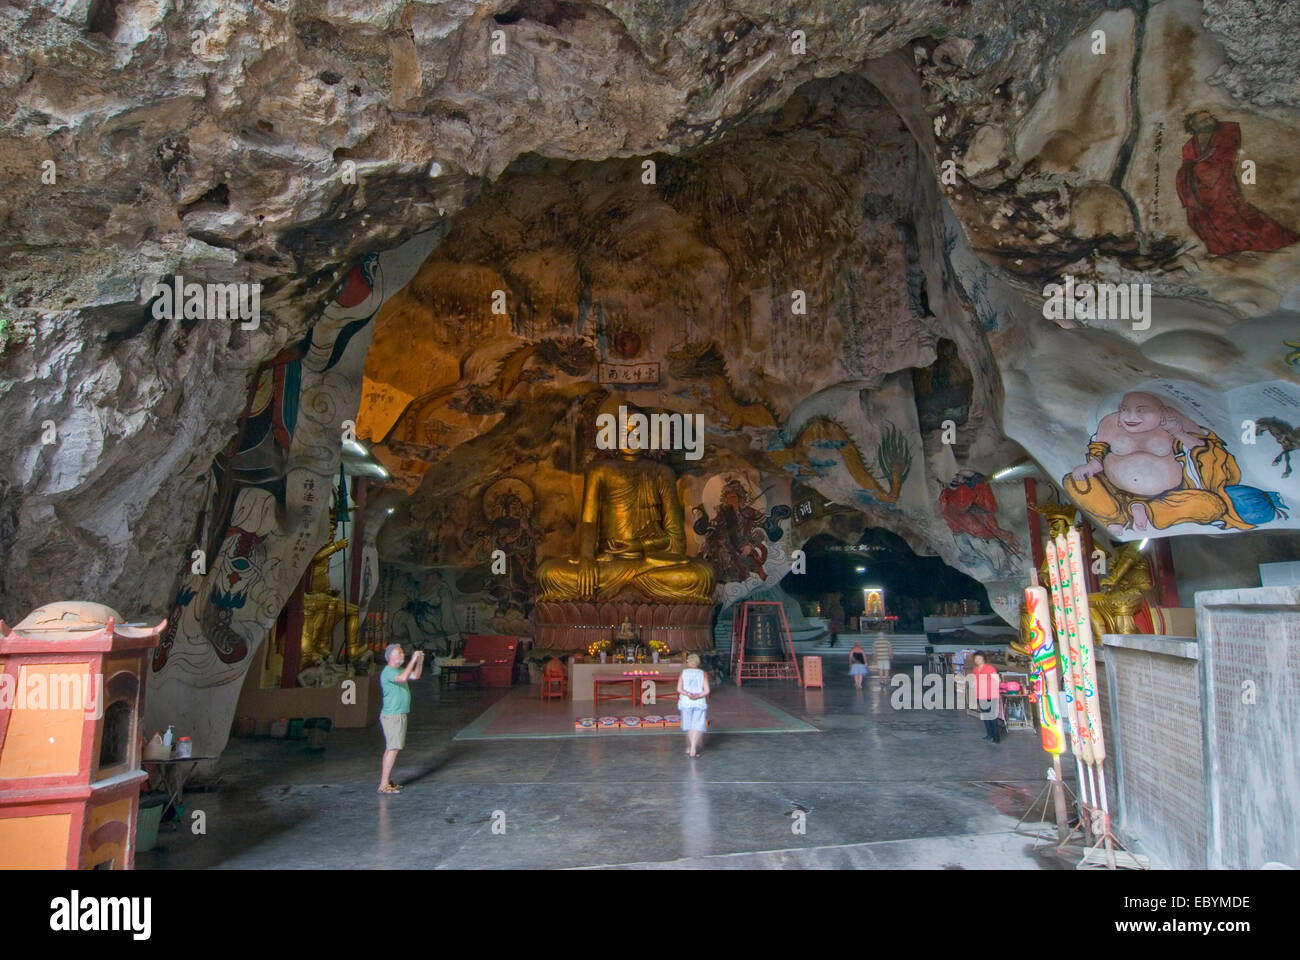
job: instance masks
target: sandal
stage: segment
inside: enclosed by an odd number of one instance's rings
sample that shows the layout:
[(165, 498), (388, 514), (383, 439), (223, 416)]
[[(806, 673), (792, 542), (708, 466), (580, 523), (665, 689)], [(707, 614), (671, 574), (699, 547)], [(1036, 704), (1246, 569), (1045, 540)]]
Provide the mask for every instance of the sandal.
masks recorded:
[(400, 793), (402, 788), (390, 783), (378, 789), (378, 793), (385, 794), (395, 794)]

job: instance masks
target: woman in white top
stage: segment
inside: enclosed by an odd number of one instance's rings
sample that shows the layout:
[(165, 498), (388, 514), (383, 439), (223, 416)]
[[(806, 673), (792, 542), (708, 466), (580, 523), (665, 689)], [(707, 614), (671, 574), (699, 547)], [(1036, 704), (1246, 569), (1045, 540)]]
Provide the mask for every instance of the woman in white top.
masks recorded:
[(707, 674), (699, 668), (700, 656), (691, 652), (686, 659), (687, 668), (682, 671), (676, 688), (679, 696), (678, 709), (681, 716), (681, 728), (686, 735), (688, 744), (686, 754), (691, 757), (696, 757), (707, 725), (707, 700), (710, 690)]

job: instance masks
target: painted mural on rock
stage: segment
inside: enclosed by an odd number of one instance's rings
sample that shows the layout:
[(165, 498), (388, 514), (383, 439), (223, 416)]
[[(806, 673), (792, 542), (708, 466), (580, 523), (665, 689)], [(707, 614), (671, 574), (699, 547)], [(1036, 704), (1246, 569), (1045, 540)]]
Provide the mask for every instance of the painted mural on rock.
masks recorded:
[(1190, 135), (1182, 150), (1182, 164), (1175, 182), (1176, 190), (1190, 226), (1213, 256), (1247, 251), (1268, 252), (1289, 246), (1300, 240), (1300, 234), (1285, 227), (1247, 201), (1238, 180), (1239, 168), (1238, 157), (1243, 143), (1240, 123), (1221, 120), (1208, 110), (1199, 110), (1186, 116), (1184, 128)]
[(531, 486), (518, 477), (506, 477), (487, 485), (478, 498), (477, 516), (461, 536), (461, 544), (468, 554), (463, 572), (456, 578), (456, 589), (462, 596), (477, 597), (481, 604), (491, 607), (491, 628), (505, 634), (526, 633), (536, 595), (537, 551), (540, 532), (532, 521), (535, 495)]
[(956, 546), (958, 563), (968, 573), (979, 571), (980, 579), (1009, 580), (1016, 577), (1027, 558), (1015, 532), (1000, 525), (997, 498), (986, 477), (977, 471), (966, 469), (958, 472), (939, 493), (936, 506), (939, 515), (947, 525)]
[(1300, 518), (1291, 517), (1292, 506), (1300, 497), (1300, 484), (1289, 470), (1278, 468), (1296, 438), (1291, 423), (1300, 421), (1300, 386), (1282, 381), (1245, 387), (1220, 394), (1188, 381), (1164, 379), (1137, 383), (1132, 390), (1098, 404), (1096, 425), (1076, 464), (1060, 474), (1066, 494), (1119, 540), (1197, 533), (1227, 533), (1300, 526)]
[(746, 472), (737, 471), (709, 477), (701, 492), (701, 502), (686, 504), (693, 519), (691, 529), (698, 539), (698, 557), (712, 564), (716, 577), (715, 593), (725, 606), (744, 598), (762, 587), (776, 583), (789, 568), (789, 557), (783, 524), (791, 515), (791, 508), (779, 500), (787, 484), (774, 477), (765, 489), (758, 489)]
[(452, 585), (456, 571), (451, 569), (413, 570), (387, 564), (381, 577), (382, 585), (373, 607), (384, 617), (385, 625), (380, 640), (385, 644), (395, 642), (416, 650), (429, 650), (440, 655), (449, 655), (470, 629), (471, 621), (465, 615), (464, 605)]
[(281, 353), (260, 372), (251, 394), (244, 423), (229, 451), (214, 464), (211, 501), (197, 525), (196, 541), (215, 545), (206, 574), (195, 573), (187, 556), (165, 636), (153, 656), (146, 726), (151, 729), (173, 724), (192, 732), (196, 753), (215, 754), (224, 749), (242, 682), (252, 657), (310, 561), (328, 537), (328, 507), (338, 465), (343, 422), (354, 417), (370, 325), (386, 293), (382, 258), (370, 254), (350, 274), (341, 293), (302, 341)]

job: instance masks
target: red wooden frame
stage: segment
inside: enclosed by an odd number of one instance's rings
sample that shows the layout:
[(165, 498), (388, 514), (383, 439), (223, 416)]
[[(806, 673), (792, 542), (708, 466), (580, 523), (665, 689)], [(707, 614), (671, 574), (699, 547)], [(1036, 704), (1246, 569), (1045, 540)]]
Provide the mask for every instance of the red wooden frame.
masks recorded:
[[(739, 616), (733, 611), (732, 647), (731, 655), (733, 677), (738, 687), (746, 676), (751, 679), (793, 679), (802, 686), (802, 680), (783, 604), (777, 601), (744, 601), (739, 604), (740, 610)], [(776, 607), (779, 613), (782, 647), (786, 658), (781, 661), (744, 661), (744, 641), (751, 611), (759, 607)]]

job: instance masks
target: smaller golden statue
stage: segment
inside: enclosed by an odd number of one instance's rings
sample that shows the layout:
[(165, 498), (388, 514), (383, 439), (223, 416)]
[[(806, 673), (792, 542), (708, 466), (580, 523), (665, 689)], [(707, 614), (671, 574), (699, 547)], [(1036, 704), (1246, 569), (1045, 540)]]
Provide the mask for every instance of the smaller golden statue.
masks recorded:
[(1145, 592), (1153, 587), (1145, 557), (1136, 542), (1119, 543), (1113, 551), (1107, 551), (1107, 574), (1100, 579), (1101, 592), (1089, 595), (1091, 619), (1094, 633), (1137, 633), (1138, 629), (1133, 616), (1143, 601)]
[(330, 557), (348, 546), (349, 539), (334, 540), (337, 528), (332, 519), (329, 541), (315, 554), (311, 563), (311, 581), (309, 589), (304, 598), (304, 616), (301, 663), (303, 667), (328, 659), (332, 653), (334, 627), (338, 622), (346, 617), (345, 630), (348, 659), (357, 660), (364, 651), (360, 639), (358, 605), (344, 602), (329, 582)]
[(640, 658), (640, 645), (637, 631), (629, 618), (625, 618), (616, 631), (614, 639), (623, 656), (630, 661)]

